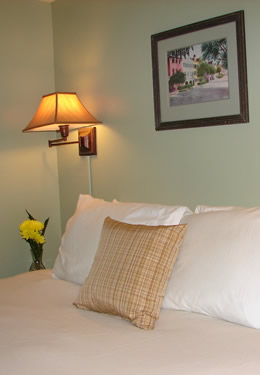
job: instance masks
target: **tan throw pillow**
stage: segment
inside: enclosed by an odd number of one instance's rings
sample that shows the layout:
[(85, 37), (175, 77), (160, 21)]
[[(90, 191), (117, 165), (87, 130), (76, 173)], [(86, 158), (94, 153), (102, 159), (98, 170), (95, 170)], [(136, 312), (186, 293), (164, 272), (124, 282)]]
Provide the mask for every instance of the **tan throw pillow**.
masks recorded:
[(132, 225), (120, 222), (107, 217), (104, 222), (98, 249), (90, 272), (81, 289), (79, 298), (75, 305), (80, 308), (116, 315), (129, 320), (139, 328), (148, 329), (153, 329), (155, 322), (159, 317), (160, 310), (169, 278), (186, 230), (186, 225), (160, 226)]

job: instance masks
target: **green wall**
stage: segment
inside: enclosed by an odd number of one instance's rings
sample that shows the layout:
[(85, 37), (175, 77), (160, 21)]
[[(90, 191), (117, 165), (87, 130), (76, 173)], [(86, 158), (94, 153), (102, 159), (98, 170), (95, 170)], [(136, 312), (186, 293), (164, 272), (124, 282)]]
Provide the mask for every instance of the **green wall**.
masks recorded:
[[(133, 201), (146, 201), (170, 204), (184, 204), (193, 208), (198, 204), (231, 205), (244, 205), (249, 206), (260, 205), (260, 140), (259, 71), (260, 51), (255, 42), (260, 34), (260, 2), (244, 0), (220, 0), (216, 2), (205, 1), (175, 0), (56, 0), (53, 5), (55, 66), (55, 81), (57, 90), (77, 90), (88, 110), (104, 123), (98, 129), (98, 155), (91, 159), (93, 182), (93, 194), (97, 197)], [(150, 40), (151, 34), (243, 9), (245, 13), (250, 115), (250, 123), (246, 124), (156, 132), (154, 122), (151, 53)], [(62, 220), (63, 226), (73, 210), (78, 194), (88, 192), (87, 160), (77, 156), (77, 147), (72, 146), (69, 150), (59, 150), (58, 155)]]
[[(260, 52), (256, 44), (260, 31), (259, 17), (260, 11), (260, 2), (244, 0), (220, 0), (216, 3), (200, 0), (193, 2), (186, 0), (57, 0), (50, 4), (35, 0), (10, 0), (0, 2), (1, 76), (0, 126), (1, 130), (0, 144), (1, 202), (1, 223), (0, 278), (28, 270), (31, 259), (28, 246), (19, 236), (18, 226), (26, 217), (25, 208), (40, 220), (50, 216), (44, 255), (45, 266), (51, 267), (56, 256), (61, 234), (67, 220), (72, 215), (79, 193), (89, 193), (89, 166), (87, 157), (79, 157), (76, 145), (50, 149), (46, 146), (49, 134), (24, 134), (20, 131), (27, 125), (34, 113), (42, 96), (55, 90), (76, 91), (90, 112), (104, 123), (97, 128), (98, 145), (98, 155), (91, 157), (93, 196), (109, 199), (154, 202), (169, 204), (184, 204), (193, 208), (199, 204), (260, 206), (260, 149), (259, 144), (260, 134), (258, 94)], [(150, 36), (156, 33), (241, 9), (245, 10), (250, 124), (156, 132), (154, 122), (152, 73)], [(75, 131), (70, 138), (76, 139), (77, 135)]]
[(47, 145), (48, 135), (43, 133), (39, 134), (23, 134), (22, 130), (30, 121), (40, 101), (41, 96), (54, 90), (53, 46), (51, 5), (33, 0), (9, 0), (0, 2), (0, 43), (1, 47), (0, 62), (1, 71), (0, 110), (0, 173), (1, 177), (0, 188), (1, 193), (0, 230), (1, 245), (0, 250), (0, 277), (10, 276), (17, 273), (27, 271), (31, 263), (31, 257), (28, 244), (19, 237), (19, 224), (27, 218), (25, 208), (38, 219), (43, 221), (46, 217), (50, 216), (49, 226), (46, 233), (47, 242), (44, 248), (44, 262), (47, 267), (51, 267), (56, 256), (60, 239), (60, 213), (57, 165), (57, 155), (56, 150), (49, 150)]

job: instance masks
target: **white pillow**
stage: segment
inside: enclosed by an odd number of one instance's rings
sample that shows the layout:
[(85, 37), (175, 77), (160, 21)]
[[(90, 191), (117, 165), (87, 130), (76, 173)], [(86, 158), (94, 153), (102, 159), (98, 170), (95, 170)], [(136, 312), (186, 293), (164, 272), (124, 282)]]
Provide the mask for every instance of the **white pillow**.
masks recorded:
[(86, 194), (80, 194), (78, 200), (76, 207), (76, 213), (80, 213), (79, 212), (89, 208), (90, 207), (98, 206), (102, 205), (105, 201), (104, 199), (94, 198), (93, 196)]
[(195, 209), (195, 213), (209, 212), (212, 211), (222, 211), (238, 209), (244, 208), (245, 207), (237, 206), (213, 206), (201, 205), (197, 205)]
[(102, 230), (104, 219), (108, 216), (116, 220), (131, 224), (160, 225), (175, 225), (179, 223), (184, 214), (192, 213), (189, 208), (181, 206), (166, 206), (155, 204), (129, 203), (115, 202), (107, 202), (101, 199), (97, 199), (87, 195), (80, 195), (75, 214), (69, 220), (62, 238), (59, 253), (54, 264), (53, 277), (73, 282), (79, 284), (83, 284), (91, 268), (98, 245), (100, 236)]
[(188, 224), (187, 231), (170, 279), (163, 304), (163, 308), (191, 311), (208, 315), (255, 328), (260, 328), (260, 208), (213, 211), (187, 216), (180, 222)]

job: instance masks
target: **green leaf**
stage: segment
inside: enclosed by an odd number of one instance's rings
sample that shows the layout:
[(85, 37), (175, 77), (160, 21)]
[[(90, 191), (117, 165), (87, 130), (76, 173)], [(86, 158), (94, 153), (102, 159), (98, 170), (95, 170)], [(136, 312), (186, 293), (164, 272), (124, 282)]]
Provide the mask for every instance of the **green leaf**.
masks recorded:
[(45, 232), (49, 221), (49, 218), (47, 218), (44, 223), (44, 227), (42, 231), (42, 235), (44, 235)]
[(30, 213), (26, 210), (27, 213), (30, 220), (35, 220)]

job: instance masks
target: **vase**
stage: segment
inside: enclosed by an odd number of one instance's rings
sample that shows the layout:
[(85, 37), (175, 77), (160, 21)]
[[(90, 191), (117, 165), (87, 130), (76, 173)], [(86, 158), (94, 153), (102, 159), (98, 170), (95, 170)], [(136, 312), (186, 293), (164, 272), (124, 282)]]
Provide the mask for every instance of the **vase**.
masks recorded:
[(31, 249), (31, 253), (33, 261), (29, 269), (29, 271), (35, 271), (37, 270), (46, 269), (42, 261), (43, 249), (41, 249), (36, 252)]

